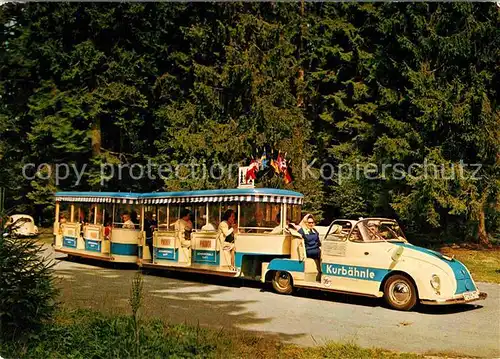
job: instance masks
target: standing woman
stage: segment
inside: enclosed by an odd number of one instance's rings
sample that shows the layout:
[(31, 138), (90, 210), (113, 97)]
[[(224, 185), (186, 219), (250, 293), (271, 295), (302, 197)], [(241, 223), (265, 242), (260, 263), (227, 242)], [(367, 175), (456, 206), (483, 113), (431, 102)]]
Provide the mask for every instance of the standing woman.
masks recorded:
[(225, 211), (222, 217), (222, 221), (220, 223), (218, 228), (217, 239), (220, 245), (220, 251), (229, 251), (231, 255), (231, 270), (234, 271), (236, 270), (235, 265), (235, 233), (237, 229), (236, 219), (234, 210), (230, 209)]
[(318, 231), (314, 228), (316, 223), (312, 214), (307, 214), (302, 220), (300, 224), (300, 228), (298, 231), (301, 235), (304, 240), (306, 251), (307, 258), (311, 258), (316, 260), (320, 260), (320, 248), (321, 244)]

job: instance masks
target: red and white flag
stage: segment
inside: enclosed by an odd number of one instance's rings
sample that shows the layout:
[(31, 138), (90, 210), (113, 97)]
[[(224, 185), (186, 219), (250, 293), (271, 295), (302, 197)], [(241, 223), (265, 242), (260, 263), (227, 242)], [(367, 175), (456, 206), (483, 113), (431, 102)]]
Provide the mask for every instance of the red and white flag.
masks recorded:
[(250, 179), (254, 180), (256, 179), (256, 175), (259, 169), (260, 165), (260, 164), (258, 161), (254, 160), (252, 160), (247, 170), (245, 177), (246, 181), (249, 181)]

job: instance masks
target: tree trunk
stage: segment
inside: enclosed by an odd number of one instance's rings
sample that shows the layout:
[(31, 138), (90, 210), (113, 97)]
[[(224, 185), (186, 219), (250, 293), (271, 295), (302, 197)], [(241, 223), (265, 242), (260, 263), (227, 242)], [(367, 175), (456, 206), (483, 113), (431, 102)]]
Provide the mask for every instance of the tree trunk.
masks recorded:
[(92, 155), (93, 157), (98, 156), (101, 152), (101, 133), (100, 118), (95, 118), (92, 124), (91, 131), (91, 141)]
[(485, 218), (485, 206), (487, 205), (488, 193), (488, 189), (490, 188), (486, 188), (483, 192), (482, 196), (481, 197), (478, 220), (479, 220), (478, 226), (478, 230), (479, 244), (483, 246), (490, 246), (490, 243), (486, 229)]
[(484, 206), (482, 206), (480, 210), (479, 217), (478, 231), (479, 241), (480, 245), (487, 246), (491, 245), (490, 244), (490, 243), (486, 229), (485, 220), (485, 215)]
[(299, 69), (299, 79), (298, 77), (299, 82), (297, 100), (297, 107), (302, 107), (304, 106), (304, 102), (302, 92), (304, 77), (304, 71), (303, 69)]
[[(304, 102), (302, 93), (303, 89), (304, 73), (304, 68), (299, 68), (298, 76), (297, 97), (297, 107), (304, 107)], [(298, 52), (297, 60), (300, 62), (301, 59), (302, 43), (304, 28), (303, 20), (304, 16), (305, 8), (305, 1), (301, 0), (300, 13), (301, 16), (300, 25), (299, 39)]]

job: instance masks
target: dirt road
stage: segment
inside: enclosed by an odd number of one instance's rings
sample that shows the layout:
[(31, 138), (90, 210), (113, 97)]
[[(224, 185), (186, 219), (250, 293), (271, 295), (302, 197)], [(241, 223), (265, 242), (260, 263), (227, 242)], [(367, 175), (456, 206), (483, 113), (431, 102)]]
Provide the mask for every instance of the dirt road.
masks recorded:
[[(284, 296), (273, 293), (259, 283), (199, 275), (172, 273), (145, 272), (144, 281), (145, 297), (144, 316), (149, 317), (160, 317), (172, 322), (184, 322), (234, 330), (247, 330), (276, 335), (284, 340), (303, 345), (321, 344), (328, 340), (341, 341), (353, 341), (364, 347), (379, 347), (399, 351), (425, 353), (430, 351), (451, 352), (488, 357), (500, 357), (500, 285), (483, 283), (478, 283), (481, 290), (488, 293), (488, 300), (467, 305), (443, 307), (422, 307), (412, 312), (399, 312), (383, 307), (381, 301), (366, 298), (301, 290), (292, 296)], [(59, 260), (55, 268), (62, 290), (63, 302), (71, 307), (92, 308), (109, 312), (128, 313), (128, 300), (131, 280), (136, 271), (133, 267), (116, 269), (99, 266), (95, 263), (79, 263)]]

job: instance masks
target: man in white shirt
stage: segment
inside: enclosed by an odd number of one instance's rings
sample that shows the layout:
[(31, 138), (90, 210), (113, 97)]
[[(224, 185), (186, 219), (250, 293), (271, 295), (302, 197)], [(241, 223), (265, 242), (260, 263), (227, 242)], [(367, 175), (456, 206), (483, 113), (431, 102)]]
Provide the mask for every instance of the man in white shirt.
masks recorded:
[(135, 225), (131, 219), (131, 217), (129, 213), (128, 212), (124, 212), (122, 215), (122, 219), (123, 223), (122, 228), (127, 229), (135, 229)]

